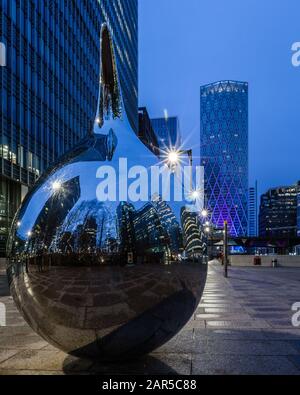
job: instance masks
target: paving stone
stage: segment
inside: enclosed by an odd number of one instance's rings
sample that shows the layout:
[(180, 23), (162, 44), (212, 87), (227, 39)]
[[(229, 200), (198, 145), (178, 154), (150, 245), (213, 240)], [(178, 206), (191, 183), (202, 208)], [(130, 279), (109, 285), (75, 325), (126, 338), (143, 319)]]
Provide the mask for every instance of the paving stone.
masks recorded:
[(223, 313), (216, 314), (210, 313), (204, 314), (196, 314), (195, 320), (196, 319), (213, 320), (219, 320), (223, 318), (224, 319), (231, 321), (240, 320), (244, 321), (251, 320), (251, 316), (249, 314), (241, 313)]
[(268, 356), (275, 355), (279, 356), (298, 355), (299, 352), (292, 342), (282, 341), (260, 340), (246, 340), (219, 339), (221, 338), (215, 339), (210, 338), (208, 339), (200, 340), (196, 340), (194, 346), (195, 348), (194, 353), (203, 352), (210, 354), (242, 355), (253, 355)]
[(293, 328), (292, 324), (291, 319), (283, 319), (281, 320), (270, 320), (268, 321), (271, 326), (271, 327), (276, 328), (284, 328), (291, 329)]
[(224, 375), (241, 374), (252, 375), (256, 374), (263, 375), (300, 375), (300, 370), (287, 357), (277, 356), (248, 356), (212, 355), (205, 354), (201, 355), (194, 355), (192, 358), (192, 374), (201, 375)]
[(265, 340), (267, 339), (266, 335), (262, 330), (258, 329), (249, 330), (241, 329), (214, 329), (216, 330), (208, 329), (195, 329), (194, 333), (194, 337), (195, 341), (200, 340), (204, 338), (218, 339), (227, 340)]
[(27, 375), (31, 375), (29, 376), (36, 375), (64, 375), (64, 372), (62, 371), (53, 371), (33, 370), (2, 370), (0, 365), (0, 376), (3, 375), (8, 376), (23, 375), (21, 376)]
[(300, 340), (300, 329), (273, 329), (265, 330), (264, 328), (263, 332), (265, 336), (269, 339), (274, 340)]
[(10, 348), (17, 349), (24, 349), (35, 350), (41, 349), (46, 346), (47, 346), (48, 343), (40, 338), (39, 336), (35, 335), (29, 335), (25, 336), (22, 334), (16, 334), (12, 336), (4, 335), (0, 336), (0, 350), (1, 348), (12, 349)]
[[(291, 322), (291, 305), (300, 299), (299, 290), (300, 270), (291, 269), (273, 270), (266, 268), (229, 268), (229, 279), (224, 279), (223, 268), (214, 264), (209, 266), (208, 279), (202, 299), (194, 315), (180, 333), (149, 356), (125, 364), (104, 364), (68, 356), (47, 343), (32, 331), (19, 314), (8, 292), (5, 275), (0, 276), (0, 302), (6, 305), (8, 327), (0, 327), (0, 375), (7, 374), (71, 374), (188, 374), (192, 373), (209, 374), (300, 374), (300, 329), (293, 328)], [(66, 287), (73, 285), (66, 282)]]
[(234, 320), (236, 321), (224, 320), (217, 320), (215, 321), (207, 321), (206, 323), (206, 327), (211, 328), (252, 328), (256, 327), (259, 328), (267, 328), (269, 327), (268, 323), (262, 324), (264, 323), (257, 323), (253, 320), (243, 321)]
[(25, 350), (21, 351), (12, 357), (5, 361), (0, 364), (1, 369), (16, 370), (61, 370), (62, 368), (63, 362), (66, 357), (66, 355), (58, 351), (34, 350)]
[(297, 369), (299, 369), (299, 373), (300, 371), (300, 355), (296, 355), (298, 356), (289, 356), (289, 360), (294, 364)]
[(192, 358), (190, 354), (154, 354), (140, 359), (136, 361), (128, 362), (121, 364), (106, 364), (96, 363), (90, 370), (91, 374), (95, 374), (100, 375), (120, 374), (155, 375), (191, 375), (191, 362)]
[(5, 361), (16, 354), (17, 354), (18, 350), (14, 349), (16, 350), (9, 349), (11, 350), (7, 349), (0, 349), (0, 365), (1, 367), (1, 363)]

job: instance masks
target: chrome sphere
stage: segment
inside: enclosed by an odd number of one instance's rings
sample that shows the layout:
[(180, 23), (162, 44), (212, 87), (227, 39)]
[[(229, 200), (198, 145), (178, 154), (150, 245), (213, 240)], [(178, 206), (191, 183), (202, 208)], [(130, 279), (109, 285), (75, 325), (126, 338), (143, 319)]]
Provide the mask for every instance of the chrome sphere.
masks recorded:
[[(146, 202), (138, 199), (122, 196), (121, 185), (127, 180), (124, 171), (120, 166), (125, 158), (128, 170), (142, 165), (148, 169), (159, 161), (137, 137), (131, 129), (126, 116), (116, 111), (122, 103), (122, 95), (116, 90), (117, 76), (114, 64), (113, 48), (108, 30), (104, 27), (102, 33), (102, 58), (109, 59), (108, 65), (102, 63), (102, 73), (99, 106), (93, 135), (86, 138), (74, 149), (61, 158), (58, 163), (40, 179), (24, 200), (14, 220), (8, 243), (8, 276), (11, 293), (21, 313), (32, 328), (51, 344), (68, 353), (79, 356), (89, 356), (109, 360), (135, 357), (150, 352), (174, 336), (188, 321), (198, 305), (205, 285), (207, 266), (201, 263), (202, 245), (202, 234), (195, 215), (179, 202), (165, 202), (157, 192)], [(103, 199), (104, 195), (118, 179), (110, 192), (114, 199)], [(105, 176), (110, 174), (113, 169), (112, 178), (105, 187)], [(112, 110), (113, 117), (108, 121), (108, 106)]]

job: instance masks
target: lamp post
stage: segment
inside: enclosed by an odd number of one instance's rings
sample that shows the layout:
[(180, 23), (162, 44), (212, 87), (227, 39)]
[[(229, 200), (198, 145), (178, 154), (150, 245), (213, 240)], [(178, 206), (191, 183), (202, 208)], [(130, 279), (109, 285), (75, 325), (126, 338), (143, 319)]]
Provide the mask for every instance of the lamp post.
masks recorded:
[(224, 273), (226, 279), (228, 276), (228, 223), (226, 220), (224, 223)]
[(208, 210), (204, 208), (201, 212), (201, 217), (202, 215), (203, 220), (206, 220), (204, 224), (204, 232), (206, 235), (206, 259), (208, 265), (209, 255), (209, 244), (211, 232), (211, 224), (209, 220), (209, 212)]
[(180, 150), (172, 149), (174, 150), (170, 150), (167, 154), (167, 161), (170, 165), (171, 169), (173, 169), (178, 165), (180, 161), (180, 157), (183, 155), (187, 155), (189, 159), (190, 171), (191, 171), (190, 178), (190, 190), (192, 193), (193, 189), (193, 171), (192, 167), (193, 163), (193, 153), (192, 149), (184, 150)]
[(209, 259), (209, 247), (210, 235), (211, 231), (210, 224), (208, 223), (204, 224), (206, 225), (204, 229), (204, 231), (206, 234), (207, 235), (206, 240), (206, 262), (208, 265)]

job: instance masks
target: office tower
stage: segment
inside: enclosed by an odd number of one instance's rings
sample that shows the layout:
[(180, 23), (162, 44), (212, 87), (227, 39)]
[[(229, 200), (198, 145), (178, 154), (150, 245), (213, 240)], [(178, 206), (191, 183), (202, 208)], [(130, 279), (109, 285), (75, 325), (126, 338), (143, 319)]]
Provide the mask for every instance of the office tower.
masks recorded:
[(133, 129), (138, 133), (138, 71), (138, 0), (100, 0), (78, 1), (57, 0), (47, 1), (0, 1), (0, 42), (6, 46), (6, 67), (0, 67), (0, 126), (1, 132), (0, 159), (0, 255), (4, 255), (5, 242), (8, 228), (19, 204), (28, 187), (63, 153), (71, 148), (92, 129), (97, 106), (99, 79), (100, 32), (102, 23), (106, 22), (112, 31), (123, 94), (124, 104)]
[(163, 151), (169, 150), (175, 148), (179, 148), (182, 143), (180, 129), (179, 121), (178, 117), (169, 117), (165, 116), (167, 117), (161, 118), (151, 119), (152, 126), (156, 135), (160, 149)]
[(251, 237), (257, 237), (258, 234), (257, 229), (257, 182), (256, 182), (254, 187), (250, 187), (249, 189), (248, 206), (248, 236)]
[(223, 227), (224, 221), (228, 221), (230, 235), (235, 237), (247, 235), (248, 227), (248, 86), (247, 82), (221, 81), (201, 87), (201, 134), (200, 138), (201, 148), (201, 163), (204, 168), (206, 206), (212, 221), (216, 227)]
[(139, 137), (143, 142), (155, 155), (159, 156), (160, 154), (159, 146), (156, 134), (155, 133), (146, 107), (140, 107), (138, 111), (139, 119), (139, 124), (138, 133)]
[(295, 185), (275, 188), (269, 190), (261, 196), (260, 202), (259, 221), (259, 233), (260, 237), (295, 237), (297, 234), (297, 218), (298, 196), (300, 183), (298, 181)]

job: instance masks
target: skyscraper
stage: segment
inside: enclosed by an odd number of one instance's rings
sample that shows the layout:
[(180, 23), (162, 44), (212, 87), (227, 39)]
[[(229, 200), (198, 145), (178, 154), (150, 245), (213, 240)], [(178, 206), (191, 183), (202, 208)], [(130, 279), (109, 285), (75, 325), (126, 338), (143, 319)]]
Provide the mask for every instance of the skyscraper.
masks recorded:
[(248, 236), (251, 237), (257, 237), (258, 234), (257, 229), (257, 182), (256, 182), (254, 187), (250, 187), (249, 189), (248, 208)]
[(271, 189), (261, 196), (259, 216), (259, 236), (264, 237), (268, 236), (275, 237), (295, 237), (297, 234), (297, 212), (299, 187), (300, 183), (299, 181), (296, 185), (275, 188)]
[(96, 111), (98, 91), (99, 72), (100, 32), (102, 23), (106, 21), (112, 32), (119, 69), (124, 101), (128, 116), (134, 130), (138, 133), (138, 74), (138, 0), (106, 0), (74, 1), (61, 0), (41, 1), (0, 1), (0, 42), (6, 46), (6, 67), (0, 67), (0, 128), (1, 132), (0, 155), (0, 255), (4, 253), (7, 230), (27, 187), (33, 184), (36, 178), (63, 153), (76, 144), (92, 127)]
[(165, 116), (167, 117), (161, 118), (151, 119), (152, 126), (156, 135), (160, 149), (163, 150), (175, 148), (179, 148), (181, 145), (181, 137), (179, 121), (178, 117), (169, 117)]
[(247, 82), (221, 81), (201, 87), (201, 163), (204, 168), (206, 206), (210, 214), (213, 224), (218, 227), (223, 227), (224, 221), (228, 220), (229, 231), (232, 236), (246, 236), (248, 229), (248, 86)]

